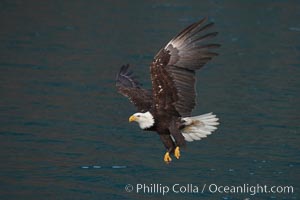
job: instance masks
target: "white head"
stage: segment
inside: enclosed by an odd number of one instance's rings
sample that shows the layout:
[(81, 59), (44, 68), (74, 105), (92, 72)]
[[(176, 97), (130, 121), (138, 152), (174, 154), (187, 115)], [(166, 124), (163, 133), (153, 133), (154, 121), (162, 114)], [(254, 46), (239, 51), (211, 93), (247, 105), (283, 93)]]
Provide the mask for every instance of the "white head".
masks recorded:
[(138, 122), (141, 129), (144, 129), (152, 127), (154, 124), (154, 119), (152, 114), (148, 111), (149, 112), (141, 113), (136, 113), (131, 116), (130, 115), (129, 122), (133, 122), (134, 121)]

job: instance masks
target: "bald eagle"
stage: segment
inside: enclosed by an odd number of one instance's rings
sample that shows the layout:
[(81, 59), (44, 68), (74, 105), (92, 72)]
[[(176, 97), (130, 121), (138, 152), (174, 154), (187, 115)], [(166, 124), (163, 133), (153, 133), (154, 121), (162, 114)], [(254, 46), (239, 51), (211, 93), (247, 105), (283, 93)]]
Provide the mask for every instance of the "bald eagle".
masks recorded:
[(154, 58), (150, 66), (152, 89), (144, 89), (133, 74), (128, 65), (123, 65), (117, 75), (116, 82), (117, 91), (126, 97), (137, 107), (138, 112), (129, 117), (129, 122), (137, 122), (141, 129), (149, 131), (156, 131), (165, 147), (166, 152), (163, 158), (166, 163), (172, 162), (171, 153), (179, 160), (180, 154), (180, 148), (185, 145), (186, 141), (190, 142), (195, 140), (199, 140), (206, 137), (216, 130), (219, 123), (216, 115), (209, 113), (191, 117), (191, 112), (195, 105), (196, 92), (195, 91), (195, 72), (206, 64), (210, 60), (219, 54), (211, 51), (221, 45), (207, 42), (216, 36), (218, 32), (209, 32), (214, 23), (207, 23), (207, 18), (192, 24), (183, 30), (158, 52)]

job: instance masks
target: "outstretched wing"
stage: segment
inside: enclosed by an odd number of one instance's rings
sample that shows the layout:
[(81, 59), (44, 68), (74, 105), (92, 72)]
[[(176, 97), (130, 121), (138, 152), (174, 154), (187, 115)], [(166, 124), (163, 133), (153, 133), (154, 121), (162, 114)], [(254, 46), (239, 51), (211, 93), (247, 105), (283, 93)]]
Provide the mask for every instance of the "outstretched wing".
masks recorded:
[(164, 109), (171, 113), (175, 113), (177, 112), (182, 116), (190, 116), (191, 112), (195, 105), (196, 92), (195, 91), (195, 71), (199, 69), (215, 56), (219, 55), (215, 52), (211, 52), (211, 50), (220, 46), (219, 44), (207, 43), (208, 40), (217, 36), (217, 32), (208, 32), (209, 28), (213, 26), (213, 23), (206, 24), (207, 19), (205, 18), (189, 26), (172, 39), (165, 47), (161, 49), (155, 57), (150, 67), (153, 91), (153, 99), (157, 109)]
[(134, 77), (132, 71), (129, 70), (129, 65), (127, 64), (122, 66), (119, 73), (118, 74), (116, 80), (116, 85), (118, 92), (125, 96), (126, 97), (128, 97), (131, 102), (137, 107), (138, 111), (143, 112), (148, 111), (151, 107), (153, 101), (152, 100), (152, 92), (153, 91), (140, 88), (141, 84), (137, 81), (135, 75)]

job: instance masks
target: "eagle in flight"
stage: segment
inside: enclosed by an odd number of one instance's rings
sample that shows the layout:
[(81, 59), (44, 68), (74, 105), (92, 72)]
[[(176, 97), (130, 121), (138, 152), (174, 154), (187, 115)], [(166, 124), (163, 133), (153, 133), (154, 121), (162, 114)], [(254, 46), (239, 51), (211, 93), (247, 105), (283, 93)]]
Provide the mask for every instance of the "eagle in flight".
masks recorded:
[(186, 141), (190, 142), (204, 138), (216, 130), (219, 123), (217, 116), (211, 113), (195, 116), (191, 116), (191, 112), (195, 105), (196, 91), (195, 93), (196, 70), (200, 69), (210, 60), (219, 54), (211, 51), (221, 46), (208, 41), (216, 36), (218, 32), (211, 32), (210, 29), (214, 23), (207, 23), (207, 18), (203, 19), (190, 25), (173, 38), (169, 43), (156, 54), (150, 66), (152, 89), (147, 89), (141, 88), (141, 85), (133, 75), (128, 65), (123, 65), (118, 74), (116, 80), (117, 91), (126, 97), (137, 107), (138, 112), (129, 117), (129, 122), (137, 122), (141, 129), (149, 131), (156, 131), (165, 147), (166, 152), (163, 158), (166, 163), (172, 162), (171, 153), (179, 160), (180, 154), (180, 148), (185, 145)]

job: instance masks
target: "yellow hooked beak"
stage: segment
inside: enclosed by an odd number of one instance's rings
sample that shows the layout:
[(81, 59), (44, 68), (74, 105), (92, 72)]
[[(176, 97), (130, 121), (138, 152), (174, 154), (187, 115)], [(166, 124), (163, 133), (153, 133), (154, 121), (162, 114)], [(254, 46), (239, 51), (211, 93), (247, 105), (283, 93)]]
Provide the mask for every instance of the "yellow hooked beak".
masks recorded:
[(137, 118), (133, 115), (131, 117), (130, 115), (129, 122), (137, 121), (136, 120)]

